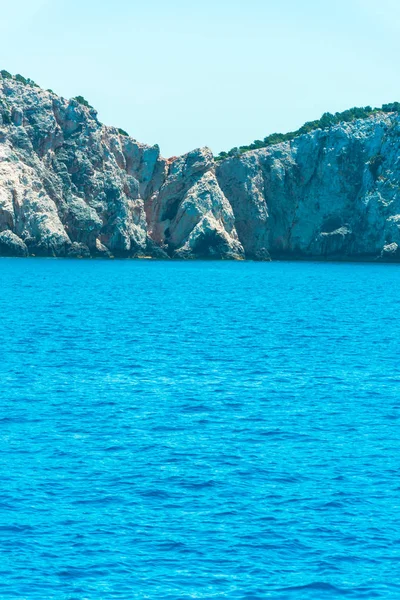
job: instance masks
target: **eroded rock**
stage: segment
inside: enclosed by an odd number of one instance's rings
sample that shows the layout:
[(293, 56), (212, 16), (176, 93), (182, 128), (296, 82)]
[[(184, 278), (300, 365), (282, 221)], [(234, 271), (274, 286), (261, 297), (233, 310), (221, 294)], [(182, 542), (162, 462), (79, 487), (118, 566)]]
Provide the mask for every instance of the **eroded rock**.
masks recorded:
[(28, 249), (26, 245), (17, 235), (12, 232), (8, 230), (0, 233), (0, 256), (23, 257), (28, 256)]
[(98, 122), (96, 111), (81, 104), (75, 99), (69, 101), (38, 88), (0, 77), (0, 101), (8, 111), (0, 126), (0, 231), (9, 228), (24, 240), (29, 253), (39, 256), (102, 256), (131, 257), (150, 256), (161, 258), (178, 255), (181, 248), (191, 248), (190, 256), (203, 256), (203, 246), (193, 243), (192, 232), (209, 212), (212, 216), (206, 228), (212, 227), (215, 234), (215, 256), (241, 256), (243, 252), (235, 231), (233, 211), (215, 179), (213, 154), (207, 149), (194, 151), (174, 161), (168, 161), (161, 157), (158, 146), (140, 144), (114, 127), (107, 127)]
[(0, 77), (0, 233), (4, 234), (0, 253), (18, 252), (37, 256), (195, 258), (268, 260), (272, 258), (354, 259), (400, 261), (400, 118), (398, 113), (375, 113), (367, 118), (314, 131), (286, 142), (224, 160), (216, 165), (211, 151), (207, 148), (197, 149), (183, 156), (163, 159), (158, 147), (141, 144), (116, 128), (102, 125), (98, 120), (96, 111), (75, 99), (67, 100), (42, 89)]

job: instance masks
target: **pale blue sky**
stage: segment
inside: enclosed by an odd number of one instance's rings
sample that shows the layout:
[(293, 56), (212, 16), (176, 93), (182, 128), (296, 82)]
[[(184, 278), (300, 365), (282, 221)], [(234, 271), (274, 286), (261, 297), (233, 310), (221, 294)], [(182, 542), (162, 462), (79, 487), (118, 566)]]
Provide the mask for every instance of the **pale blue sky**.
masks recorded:
[(376, 105), (400, 99), (400, 2), (396, 0), (274, 0), (150, 0), (146, 1), (128, 0), (21, 0), (17, 2), (2, 0), (1, 5), (0, 67), (26, 76), (66, 97), (82, 94), (96, 107), (103, 122), (124, 128), (140, 142), (159, 143), (164, 156), (182, 153), (206, 144), (216, 152), (259, 139), (275, 131), (288, 131), (320, 116), (325, 111), (335, 112), (357, 105)]

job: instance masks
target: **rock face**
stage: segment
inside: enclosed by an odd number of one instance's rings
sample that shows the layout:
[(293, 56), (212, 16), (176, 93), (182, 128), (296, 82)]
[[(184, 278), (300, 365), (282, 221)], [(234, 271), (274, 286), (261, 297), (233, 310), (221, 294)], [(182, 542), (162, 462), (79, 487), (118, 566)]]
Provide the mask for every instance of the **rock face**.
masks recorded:
[(218, 185), (212, 153), (207, 149), (196, 150), (173, 161), (163, 159), (157, 146), (151, 147), (139, 143), (112, 127), (107, 127), (98, 122), (96, 111), (73, 100), (68, 101), (42, 89), (0, 77), (0, 232), (12, 232), (14, 244), (0, 242), (0, 254), (20, 253), (23, 246), (31, 255), (76, 257), (103, 256), (135, 257), (139, 256), (201, 258), (241, 258), (245, 254), (236, 232), (232, 208)]
[(28, 250), (26, 244), (17, 236), (9, 230), (7, 230), (0, 233), (0, 255), (5, 256), (19, 256), (24, 257), (28, 256)]
[(262, 258), (267, 251), (274, 258), (382, 259), (393, 260), (398, 259), (400, 246), (400, 119), (397, 113), (379, 113), (366, 119), (340, 124), (328, 130), (320, 130), (301, 136), (290, 142), (251, 152), (224, 161), (217, 167), (217, 175), (220, 186), (233, 208), (237, 232), (247, 257)]
[(326, 130), (317, 130), (293, 140), (216, 163), (210, 149), (198, 149), (181, 157), (167, 160), (161, 157), (158, 146), (151, 147), (139, 143), (116, 128), (105, 126), (98, 121), (96, 111), (75, 100), (65, 100), (50, 92), (7, 78), (0, 78), (0, 255), (85, 257), (96, 256), (179, 258), (249, 258), (261, 260), (272, 258), (316, 258), (400, 261), (400, 118), (398, 113), (377, 113), (365, 119), (337, 125)]

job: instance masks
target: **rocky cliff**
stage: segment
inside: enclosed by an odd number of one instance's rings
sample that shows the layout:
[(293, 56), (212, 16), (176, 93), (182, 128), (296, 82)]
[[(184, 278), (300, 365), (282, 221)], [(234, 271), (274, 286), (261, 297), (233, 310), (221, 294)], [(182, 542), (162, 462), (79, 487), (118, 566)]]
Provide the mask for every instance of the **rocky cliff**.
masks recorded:
[(140, 144), (120, 130), (100, 124), (95, 110), (75, 99), (66, 101), (53, 93), (8, 77), (0, 77), (0, 255), (156, 257), (165, 258), (308, 258), (400, 260), (400, 118), (398, 113), (376, 113), (367, 118), (339, 124), (325, 130), (319, 129), (290, 141), (215, 163), (211, 150), (199, 149), (180, 157), (167, 160), (161, 157), (158, 148)]

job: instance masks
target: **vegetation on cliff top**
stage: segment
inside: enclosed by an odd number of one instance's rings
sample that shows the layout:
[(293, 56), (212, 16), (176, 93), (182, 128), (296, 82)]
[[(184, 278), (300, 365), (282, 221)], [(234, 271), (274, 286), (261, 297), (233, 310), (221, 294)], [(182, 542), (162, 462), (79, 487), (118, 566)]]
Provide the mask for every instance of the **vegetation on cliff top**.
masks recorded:
[(4, 69), (0, 71), (0, 74), (3, 79), (12, 79), (19, 82), (20, 83), (34, 87), (39, 87), (32, 79), (26, 78), (19, 74), (17, 74), (14, 76)]
[[(217, 162), (232, 157), (239, 156), (247, 152), (268, 147), (280, 143), (290, 141), (304, 134), (309, 133), (318, 129), (328, 129), (340, 123), (351, 122), (357, 119), (364, 119), (376, 113), (382, 112), (387, 113), (396, 112), (400, 113), (400, 102), (395, 102), (387, 104), (383, 104), (381, 108), (372, 108), (371, 106), (361, 107), (355, 107), (341, 112), (337, 112), (333, 114), (328, 112), (324, 113), (321, 118), (313, 121), (307, 122), (301, 127), (295, 131), (284, 133), (273, 133), (261, 140), (255, 140), (252, 144), (232, 148), (229, 152), (222, 151), (214, 158)], [(19, 74), (14, 75), (3, 69), (0, 72), (1, 79), (11, 79), (27, 86), (35, 87), (39, 87), (34, 81)], [(9, 124), (11, 120), (8, 109), (0, 103), (0, 114), (2, 117), (3, 124)], [(83, 96), (79, 95), (72, 99), (91, 110), (93, 108)], [(125, 130), (118, 128), (119, 134), (123, 136), (129, 135)], [(54, 93), (51, 89), (46, 91)]]
[(118, 128), (118, 133), (122, 136), (129, 137), (129, 134), (123, 129), (122, 128)]
[(373, 108), (369, 106), (363, 107), (355, 107), (342, 112), (330, 113), (324, 113), (320, 119), (312, 121), (306, 123), (296, 131), (285, 133), (274, 133), (266, 137), (262, 140), (256, 140), (251, 144), (234, 148), (227, 152), (221, 152), (214, 159), (220, 161), (233, 156), (238, 156), (249, 151), (263, 148), (283, 142), (290, 141), (301, 135), (309, 133), (317, 129), (328, 129), (337, 124), (356, 120), (366, 118), (375, 113), (380, 112), (400, 112), (400, 102), (394, 102), (389, 104), (385, 104), (380, 108)]
[(73, 98), (73, 99), (77, 101), (78, 103), (87, 108), (93, 108), (89, 103), (83, 96), (79, 95)]
[[(41, 87), (32, 80), (33, 79), (26, 78), (19, 74), (13, 75), (6, 70), (0, 70), (0, 79), (11, 80), (16, 81), (26, 86), (29, 86), (38, 88)], [(11, 124), (10, 112), (8, 108), (4, 104), (0, 99), (0, 116), (2, 119), (2, 124), (7, 125)], [(81, 95), (76, 96), (72, 99), (80, 104), (80, 105), (93, 110), (93, 106)], [(123, 136), (130, 136), (124, 129), (118, 128), (119, 134)], [(54, 90), (48, 88), (47, 92), (54, 94)], [(1, 120), (0, 123), (1, 126)]]

